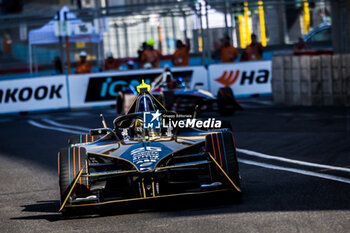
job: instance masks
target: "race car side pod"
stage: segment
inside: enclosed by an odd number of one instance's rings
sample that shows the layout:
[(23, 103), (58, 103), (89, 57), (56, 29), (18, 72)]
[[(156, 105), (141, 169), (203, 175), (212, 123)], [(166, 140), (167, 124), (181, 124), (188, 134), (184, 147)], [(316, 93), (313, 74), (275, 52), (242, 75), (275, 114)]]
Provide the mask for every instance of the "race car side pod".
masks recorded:
[(238, 192), (241, 192), (240, 188), (237, 188), (239, 187), (234, 184), (234, 183), (222, 168), (213, 157), (209, 152), (210, 159), (211, 158), (213, 161), (226, 177)]
[(64, 207), (65, 206), (67, 201), (68, 201), (68, 199), (71, 194), (77, 183), (77, 182), (81, 176), (83, 172), (84, 168), (82, 168), (79, 172), (75, 179), (74, 180), (73, 184), (70, 190), (61, 206), (59, 210), (60, 213)]

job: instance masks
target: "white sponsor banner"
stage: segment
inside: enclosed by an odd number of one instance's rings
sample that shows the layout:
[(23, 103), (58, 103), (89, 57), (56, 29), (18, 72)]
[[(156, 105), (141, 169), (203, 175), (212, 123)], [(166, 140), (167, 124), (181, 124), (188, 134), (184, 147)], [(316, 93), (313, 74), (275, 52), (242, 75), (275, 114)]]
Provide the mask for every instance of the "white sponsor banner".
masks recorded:
[(66, 79), (64, 75), (52, 76), (36, 78), (21, 79), (0, 81), (0, 113), (12, 113), (24, 111), (45, 110), (68, 108), (67, 88)]
[[(70, 75), (68, 78), (69, 86), (69, 95), (71, 108), (77, 108), (112, 105), (116, 103), (116, 98), (121, 91), (125, 91), (125, 87), (132, 88), (136, 88), (141, 82), (143, 78), (146, 83), (150, 83), (163, 72), (163, 69), (152, 69), (146, 70), (132, 70), (122, 71), (106, 72), (91, 74)], [(181, 78), (192, 88), (196, 87), (207, 90), (208, 84), (207, 72), (205, 68), (200, 66), (201, 67), (182, 67), (170, 68), (175, 78)]]
[(250, 61), (246, 62), (223, 64), (215, 64), (209, 66), (210, 84), (210, 91), (215, 95), (217, 95), (219, 88), (227, 86), (232, 88), (235, 96), (241, 96), (257, 94), (272, 94), (271, 85), (271, 61)]

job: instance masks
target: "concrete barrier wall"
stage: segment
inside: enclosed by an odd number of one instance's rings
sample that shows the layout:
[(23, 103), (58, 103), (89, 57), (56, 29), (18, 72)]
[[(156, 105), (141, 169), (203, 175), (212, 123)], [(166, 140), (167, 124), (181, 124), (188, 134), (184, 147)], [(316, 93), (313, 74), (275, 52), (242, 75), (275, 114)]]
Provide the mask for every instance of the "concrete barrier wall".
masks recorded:
[(272, 60), (272, 91), (274, 100), (276, 104), (298, 105), (309, 106), (313, 105), (320, 106), (329, 106), (333, 105), (340, 106), (350, 106), (350, 54), (346, 54), (344, 55), (331, 55), (309, 56), (275, 56)]

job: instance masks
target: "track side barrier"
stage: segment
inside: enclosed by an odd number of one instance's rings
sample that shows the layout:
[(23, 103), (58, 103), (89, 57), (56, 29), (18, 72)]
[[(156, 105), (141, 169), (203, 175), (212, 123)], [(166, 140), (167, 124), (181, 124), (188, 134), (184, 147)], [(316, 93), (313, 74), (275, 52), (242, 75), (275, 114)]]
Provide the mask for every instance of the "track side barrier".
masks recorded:
[(58, 76), (52, 76), (36, 78), (31, 78), (0, 81), (0, 114), (33, 111), (42, 111), (62, 109), (68, 109), (67, 82), (66, 78), (63, 74)]
[[(79, 108), (101, 106), (106, 106), (114, 104), (118, 95), (128, 87), (132, 89), (139, 85), (143, 78), (147, 84), (151, 82), (163, 72), (163, 69), (150, 69), (148, 70), (134, 70), (124, 71), (106, 72), (93, 74), (75, 75), (71, 75), (68, 77), (69, 83), (69, 91), (71, 108)], [(192, 89), (197, 85), (195, 84), (202, 83), (198, 87), (206, 90), (208, 89), (207, 74), (207, 70), (201, 66), (196, 66), (192, 67), (179, 67), (171, 69), (175, 78), (180, 78), (186, 82)]]
[(209, 72), (211, 92), (216, 95), (221, 87), (231, 87), (236, 97), (240, 97), (249, 96), (257, 94), (272, 94), (271, 85), (271, 61), (252, 61), (248, 62), (231, 63), (221, 64), (214, 64), (209, 66), (208, 72)]
[[(117, 71), (64, 76), (64, 75), (0, 81), (0, 113), (13, 113), (27, 111), (46, 111), (58, 109), (71, 109), (107, 106), (115, 104), (117, 96), (128, 87), (132, 89), (139, 85), (143, 79), (148, 83), (152, 82), (159, 75), (164, 71), (160, 68), (158, 69)], [(223, 64), (216, 64), (210, 65), (207, 70), (204, 66), (175, 67), (171, 69), (175, 78), (181, 78), (192, 89), (198, 88), (209, 91), (216, 96), (221, 87), (231, 87), (236, 97), (248, 96), (256, 94), (271, 94), (271, 61), (256, 61), (252, 62), (246, 62)]]

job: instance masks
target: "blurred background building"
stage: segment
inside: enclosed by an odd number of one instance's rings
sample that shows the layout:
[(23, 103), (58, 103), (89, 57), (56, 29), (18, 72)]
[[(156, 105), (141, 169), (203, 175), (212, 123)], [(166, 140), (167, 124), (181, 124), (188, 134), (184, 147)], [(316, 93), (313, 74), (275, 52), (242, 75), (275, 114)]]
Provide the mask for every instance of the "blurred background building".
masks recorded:
[(58, 43), (50, 44), (35, 44), (29, 46), (29, 31), (40, 28), (54, 19), (60, 9), (65, 5), (79, 19), (88, 26), (92, 26), (96, 33), (100, 33), (103, 39), (97, 43), (86, 41), (69, 41), (70, 59), (73, 63), (77, 61), (79, 52), (83, 50), (87, 51), (89, 60), (93, 62), (95, 71), (102, 67), (106, 52), (111, 51), (116, 58), (123, 60), (133, 59), (137, 61), (138, 51), (142, 43), (150, 39), (155, 40), (155, 47), (165, 55), (163, 64), (170, 63), (167, 55), (174, 54), (176, 40), (190, 38), (191, 48), (191, 65), (214, 63), (221, 61), (215, 53), (215, 47), (221, 38), (227, 34), (230, 38), (232, 44), (240, 50), (246, 48), (250, 42), (250, 35), (254, 32), (264, 47), (264, 59), (271, 59), (274, 53), (290, 51), (297, 42), (299, 37), (303, 36), (311, 43), (313, 48), (333, 48), (338, 52), (349, 51), (349, 5), (349, 1), (343, 0), (328, 1), (324, 0), (266, 0), (262, 1), (212, 0), (66, 0), (46, 1), (42, 0), (0, 0), (0, 38), (2, 42), (0, 48), (0, 74), (8, 74), (20, 72), (28, 72), (28, 65), (33, 64), (33, 71), (42, 72), (52, 70), (55, 57), (60, 57), (66, 65), (67, 59), (63, 53), (68, 48), (63, 36)]

